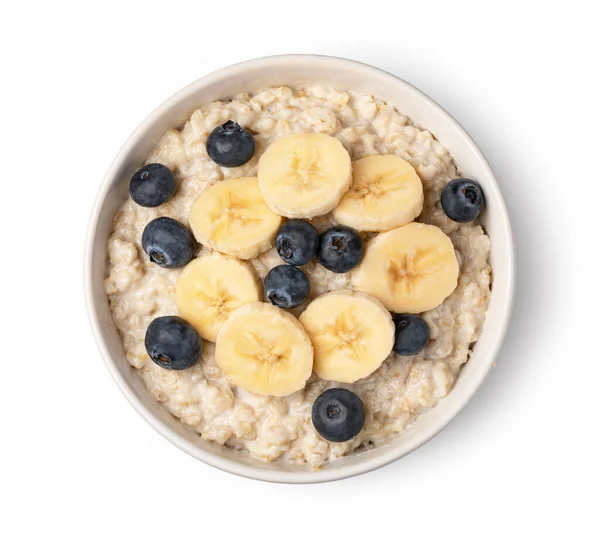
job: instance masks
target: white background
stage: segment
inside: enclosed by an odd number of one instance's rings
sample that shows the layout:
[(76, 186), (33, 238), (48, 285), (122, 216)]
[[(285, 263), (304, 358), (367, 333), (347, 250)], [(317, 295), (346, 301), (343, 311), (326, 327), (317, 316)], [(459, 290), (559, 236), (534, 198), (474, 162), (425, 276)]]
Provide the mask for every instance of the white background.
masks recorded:
[[(600, 333), (599, 328), (600, 104), (599, 66), (600, 38), (591, 2), (411, 0), (407, 1), (262, 1), (70, 2), (57, 0), (42, 2), (2, 2), (0, 9), (0, 193), (2, 321), (0, 328), (0, 541), (7, 544), (26, 542), (278, 542), (435, 542), (451, 539), (463, 542), (598, 542)], [(189, 82), (217, 68), (252, 57), (295, 52), (332, 54), (361, 60), (396, 73), (424, 90), (461, 122), (480, 145), (498, 176), (509, 208), (517, 241), (519, 280), (514, 319), (497, 365), (475, 398), (447, 429), (418, 451), (380, 471), (339, 483), (299, 487), (253, 482), (219, 472), (178, 451), (142, 421), (113, 384), (94, 345), (85, 314), (81, 281), (84, 232), (97, 188), (111, 160), (133, 129), (156, 105)]]

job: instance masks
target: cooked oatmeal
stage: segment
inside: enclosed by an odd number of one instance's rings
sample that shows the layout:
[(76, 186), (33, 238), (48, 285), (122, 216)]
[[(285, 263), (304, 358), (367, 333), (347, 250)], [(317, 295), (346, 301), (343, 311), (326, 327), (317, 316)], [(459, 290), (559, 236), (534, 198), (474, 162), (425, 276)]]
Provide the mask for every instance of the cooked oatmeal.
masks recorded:
[[(367, 444), (379, 444), (403, 430), (415, 417), (449, 393), (461, 367), (469, 358), (471, 344), (477, 340), (485, 318), (490, 293), (491, 269), (489, 262), (490, 240), (478, 223), (458, 224), (447, 218), (439, 204), (441, 190), (448, 181), (458, 176), (450, 154), (427, 131), (416, 127), (390, 105), (369, 96), (317, 86), (297, 88), (278, 87), (237, 96), (231, 101), (211, 103), (195, 111), (182, 128), (168, 131), (145, 162), (160, 162), (174, 171), (178, 185), (174, 198), (157, 208), (142, 208), (128, 198), (114, 220), (114, 230), (108, 242), (108, 276), (104, 284), (129, 363), (136, 368), (149, 391), (167, 410), (209, 440), (245, 452), (255, 458), (267, 461), (278, 459), (293, 463), (306, 463), (316, 467)], [(400, 356), (392, 353), (376, 372), (353, 384), (342, 384), (362, 398), (367, 414), (364, 428), (356, 438), (344, 443), (329, 443), (319, 436), (311, 424), (311, 403), (323, 390), (339, 384), (322, 380), (313, 375), (303, 390), (283, 398), (259, 396), (231, 384), (214, 360), (215, 345), (206, 341), (201, 362), (183, 371), (165, 370), (150, 361), (143, 342), (147, 327), (155, 317), (178, 314), (175, 302), (175, 284), (180, 271), (152, 265), (141, 248), (142, 231), (149, 221), (160, 216), (171, 216), (187, 225), (190, 205), (203, 189), (224, 179), (256, 175), (257, 161), (271, 141), (287, 134), (322, 132), (338, 138), (354, 160), (373, 154), (395, 154), (412, 163), (423, 183), (425, 196), (424, 209), (417, 221), (438, 225), (452, 240), (460, 266), (458, 287), (440, 306), (422, 315), (431, 329), (431, 342), (416, 356)], [(221, 168), (208, 157), (205, 144), (211, 130), (231, 119), (255, 133), (256, 151), (251, 161), (238, 168)], [(350, 274), (331, 273), (315, 261), (301, 267), (311, 281), (311, 299), (332, 289), (350, 289)], [(250, 261), (261, 280), (272, 267), (283, 263), (274, 248)], [(334, 223), (329, 214), (311, 221), (320, 232)], [(298, 316), (307, 304), (290, 311)], [(210, 253), (209, 248), (202, 248), (198, 254)]]

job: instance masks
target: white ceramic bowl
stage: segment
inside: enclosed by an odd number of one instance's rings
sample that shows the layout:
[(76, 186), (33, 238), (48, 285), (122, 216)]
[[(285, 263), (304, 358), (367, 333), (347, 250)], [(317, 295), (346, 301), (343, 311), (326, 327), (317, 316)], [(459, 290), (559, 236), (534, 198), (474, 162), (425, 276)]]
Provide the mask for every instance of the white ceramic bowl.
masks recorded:
[[(497, 183), (487, 162), (471, 138), (447, 112), (417, 89), (397, 77), (368, 65), (344, 59), (311, 55), (285, 55), (252, 60), (225, 68), (200, 79), (175, 94), (149, 115), (131, 136), (117, 155), (102, 184), (91, 216), (85, 256), (85, 289), (90, 319), (99, 348), (114, 379), (131, 404), (150, 425), (179, 448), (207, 464), (234, 474), (267, 481), (287, 483), (309, 483), (330, 481), (357, 475), (383, 466), (407, 454), (434, 436), (463, 408), (486, 376), (503, 340), (512, 306), (515, 276), (514, 250), (508, 215)], [(316, 472), (304, 467), (277, 463), (263, 464), (204, 440), (161, 407), (146, 391), (136, 373), (126, 361), (119, 336), (113, 321), (103, 286), (106, 267), (106, 248), (113, 217), (128, 194), (128, 182), (134, 171), (138, 169), (165, 131), (181, 125), (199, 105), (263, 87), (300, 84), (307, 82), (322, 82), (340, 89), (369, 93), (392, 104), (417, 124), (430, 130), (452, 155), (461, 174), (478, 181), (483, 187), (487, 202), (482, 221), (492, 240), (493, 289), (484, 329), (469, 362), (462, 371), (451, 393), (435, 407), (424, 414), (401, 435), (374, 449), (351, 455), (333, 462)]]

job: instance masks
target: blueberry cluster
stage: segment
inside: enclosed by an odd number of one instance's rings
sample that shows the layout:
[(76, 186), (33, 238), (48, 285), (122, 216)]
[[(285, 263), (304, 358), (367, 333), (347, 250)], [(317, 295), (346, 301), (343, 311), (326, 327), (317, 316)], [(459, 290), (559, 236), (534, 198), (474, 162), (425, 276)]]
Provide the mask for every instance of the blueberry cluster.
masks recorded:
[(298, 267), (306, 264), (316, 257), (319, 263), (328, 270), (338, 273), (345, 273), (359, 264), (364, 254), (364, 244), (358, 232), (348, 227), (340, 226), (331, 227), (320, 235), (308, 221), (299, 219), (291, 219), (280, 228), (276, 236), (276, 248), (281, 259), (289, 264), (277, 266), (268, 273), (265, 279), (265, 296), (274, 304), (282, 308), (292, 308), (301, 305), (309, 297), (310, 287), (308, 278)]

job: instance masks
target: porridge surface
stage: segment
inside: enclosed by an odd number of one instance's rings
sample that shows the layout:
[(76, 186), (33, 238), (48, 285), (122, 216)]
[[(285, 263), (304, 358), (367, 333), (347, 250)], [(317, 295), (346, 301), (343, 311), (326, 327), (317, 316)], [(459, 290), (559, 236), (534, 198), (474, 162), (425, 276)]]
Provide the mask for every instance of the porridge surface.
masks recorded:
[[(230, 101), (212, 103), (197, 110), (180, 130), (169, 130), (145, 162), (160, 162), (174, 171), (179, 186), (172, 200), (156, 208), (142, 208), (128, 198), (114, 220), (114, 228), (108, 244), (108, 273), (105, 288), (129, 363), (136, 368), (149, 391), (164, 407), (207, 439), (245, 452), (256, 459), (309, 464), (316, 467), (361, 446), (376, 445), (403, 430), (416, 416), (449, 393), (461, 367), (469, 358), (471, 344), (477, 340), (485, 318), (490, 293), (491, 269), (489, 262), (490, 240), (478, 223), (458, 224), (447, 218), (439, 205), (440, 193), (446, 183), (458, 175), (450, 155), (430, 133), (415, 126), (391, 106), (370, 96), (313, 85), (295, 89), (280, 87), (239, 95)], [(144, 340), (147, 327), (155, 317), (178, 314), (175, 302), (175, 284), (181, 269), (169, 270), (152, 264), (141, 248), (141, 235), (147, 223), (158, 216), (169, 216), (188, 225), (189, 208), (196, 197), (206, 187), (224, 179), (256, 175), (257, 161), (270, 142), (286, 134), (322, 132), (338, 138), (354, 160), (373, 154), (395, 154), (410, 162), (423, 182), (425, 197), (423, 212), (417, 220), (439, 226), (452, 239), (460, 266), (459, 286), (440, 306), (421, 315), (431, 328), (431, 340), (424, 350), (414, 357), (391, 354), (376, 372), (354, 384), (340, 384), (361, 397), (366, 407), (366, 423), (360, 434), (346, 443), (329, 443), (320, 437), (311, 424), (311, 404), (321, 392), (340, 383), (322, 381), (313, 374), (303, 390), (283, 398), (256, 395), (232, 385), (214, 361), (215, 345), (206, 341), (201, 363), (182, 371), (164, 370), (152, 362), (145, 351)], [(256, 153), (250, 161), (237, 169), (220, 167), (209, 158), (204, 145), (211, 130), (231, 119), (255, 133)], [(302, 267), (311, 282), (311, 299), (333, 289), (351, 288), (349, 275), (330, 272), (314, 261)], [(284, 264), (274, 248), (250, 261), (261, 280), (275, 265)], [(329, 214), (311, 221), (320, 232), (334, 223)], [(291, 311), (298, 316), (306, 304)], [(198, 254), (210, 253), (209, 248), (202, 248)]]

